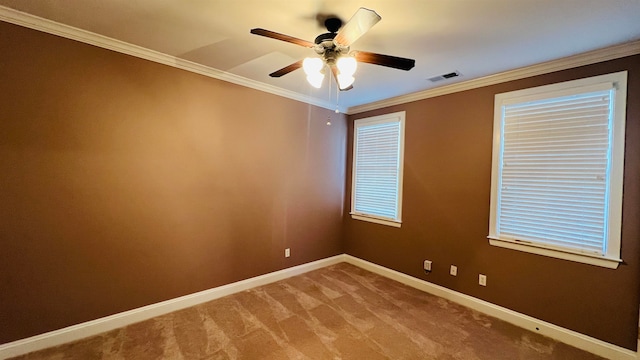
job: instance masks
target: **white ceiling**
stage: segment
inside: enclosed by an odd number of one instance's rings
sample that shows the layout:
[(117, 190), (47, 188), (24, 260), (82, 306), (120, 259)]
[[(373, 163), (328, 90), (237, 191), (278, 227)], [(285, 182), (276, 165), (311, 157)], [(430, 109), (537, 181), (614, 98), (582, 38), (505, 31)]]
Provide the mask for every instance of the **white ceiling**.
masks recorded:
[[(197, 63), (258, 82), (313, 98), (323, 103), (339, 102), (340, 108), (348, 108), (493, 74), (640, 39), (640, 0), (295, 0), (0, 0), (0, 5)], [(352, 46), (352, 50), (361, 50), (416, 59), (416, 67), (407, 72), (369, 64), (359, 64), (353, 89), (336, 96), (335, 85), (330, 89), (326, 79), (322, 89), (313, 89), (306, 81), (302, 69), (279, 78), (270, 78), (268, 74), (300, 59), (314, 54), (313, 50), (248, 33), (251, 28), (259, 27), (311, 41), (325, 30), (314, 20), (317, 13), (334, 14), (347, 21), (359, 7), (374, 9), (383, 19)], [(458, 70), (462, 77), (433, 83), (426, 79)]]

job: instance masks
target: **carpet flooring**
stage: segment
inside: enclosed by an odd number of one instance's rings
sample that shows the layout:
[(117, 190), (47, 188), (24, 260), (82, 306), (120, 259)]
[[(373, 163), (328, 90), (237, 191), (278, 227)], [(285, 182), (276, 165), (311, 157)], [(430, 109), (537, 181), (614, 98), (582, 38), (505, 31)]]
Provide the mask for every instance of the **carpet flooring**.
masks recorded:
[(131, 325), (82, 340), (14, 358), (22, 360), (45, 359), (56, 360), (79, 359), (87, 360), (203, 359), (415, 359), (459, 360), (540, 359), (585, 360), (601, 358), (517, 327), (345, 263), (335, 265)]

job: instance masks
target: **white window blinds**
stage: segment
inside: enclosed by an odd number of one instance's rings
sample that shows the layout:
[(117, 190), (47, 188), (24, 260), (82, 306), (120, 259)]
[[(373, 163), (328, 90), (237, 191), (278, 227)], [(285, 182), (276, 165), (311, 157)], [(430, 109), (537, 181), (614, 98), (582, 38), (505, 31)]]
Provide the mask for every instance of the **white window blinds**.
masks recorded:
[(611, 89), (589, 93), (504, 106), (501, 188), (498, 228), (502, 237), (526, 241), (543, 242), (548, 244), (602, 255), (606, 252), (607, 182), (610, 148)]
[(627, 72), (620, 72), (500, 94), (495, 96), (495, 106), (489, 238), (492, 245), (611, 268), (616, 268), (621, 261), (620, 254), (626, 108)]
[(385, 116), (356, 120), (354, 126), (354, 145), (352, 215), (368, 216), (400, 223), (401, 184), (402, 168), (402, 150), (404, 114), (395, 113)]

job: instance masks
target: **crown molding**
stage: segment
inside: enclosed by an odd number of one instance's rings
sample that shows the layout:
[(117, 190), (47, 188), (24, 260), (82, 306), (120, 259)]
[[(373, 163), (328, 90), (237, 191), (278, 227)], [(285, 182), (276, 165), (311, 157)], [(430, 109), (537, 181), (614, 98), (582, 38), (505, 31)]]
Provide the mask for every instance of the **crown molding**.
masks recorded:
[(430, 89), (349, 108), (347, 110), (347, 114), (351, 115), (368, 111), (434, 97), (506, 82), (568, 69), (638, 54), (640, 54), (640, 40), (634, 41), (596, 50), (537, 64), (491, 75), (462, 82)]
[(0, 21), (6, 22), (80, 42), (162, 64), (253, 89), (328, 109), (335, 109), (335, 104), (278, 87), (253, 80), (173, 56), (112, 38), (40, 17), (0, 5)]

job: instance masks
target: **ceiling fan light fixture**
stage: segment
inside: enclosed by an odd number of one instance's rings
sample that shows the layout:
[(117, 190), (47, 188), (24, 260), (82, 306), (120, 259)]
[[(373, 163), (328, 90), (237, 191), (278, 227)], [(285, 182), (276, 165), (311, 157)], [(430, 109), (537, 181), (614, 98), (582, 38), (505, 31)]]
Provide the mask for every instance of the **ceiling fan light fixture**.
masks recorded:
[(303, 62), (303, 68), (306, 74), (310, 76), (310, 75), (314, 75), (320, 73), (321, 69), (323, 68), (324, 64), (323, 60), (319, 58), (305, 58)]
[(337, 66), (340, 73), (340, 74), (348, 76), (352, 76), (355, 72), (357, 68), (357, 62), (355, 58), (350, 56), (341, 56), (337, 61), (336, 66)]
[(338, 84), (340, 89), (342, 90), (347, 88), (353, 84), (355, 80), (355, 79), (352, 75), (344, 74), (339, 74), (337, 77)]
[(316, 88), (320, 88), (324, 79), (324, 75), (321, 71), (324, 66), (324, 61), (319, 58), (305, 58), (303, 61), (303, 69), (307, 76), (307, 80), (311, 86)]
[(325, 75), (320, 72), (316, 72), (315, 74), (311, 74), (307, 75), (307, 80), (311, 86), (315, 87), (316, 88), (320, 88), (322, 85), (322, 83)]

